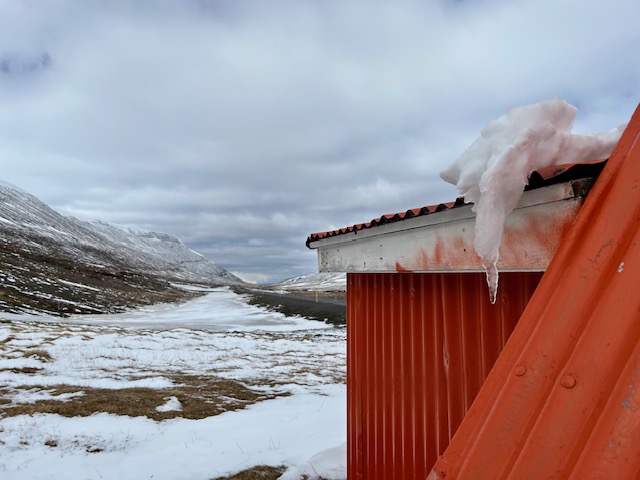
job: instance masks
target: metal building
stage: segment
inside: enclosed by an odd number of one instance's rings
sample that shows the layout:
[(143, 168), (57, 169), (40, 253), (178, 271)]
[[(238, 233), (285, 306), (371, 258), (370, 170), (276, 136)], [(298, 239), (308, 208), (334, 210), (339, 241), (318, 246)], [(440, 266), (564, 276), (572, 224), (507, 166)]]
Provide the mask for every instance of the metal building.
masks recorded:
[[(637, 478), (640, 473), (640, 446), (630, 439), (640, 438), (640, 373), (640, 296), (634, 282), (640, 281), (640, 141), (640, 115), (637, 111), (608, 162), (567, 166), (536, 172), (517, 208), (508, 216), (501, 248), (500, 285), (496, 305), (490, 303), (483, 269), (473, 250), (473, 211), (461, 201), (383, 216), (364, 224), (310, 235), (306, 245), (318, 251), (320, 271), (347, 271), (347, 428), (348, 478), (373, 480), (443, 478), (479, 479), (570, 478)], [(606, 465), (613, 464), (623, 476), (598, 475)]]

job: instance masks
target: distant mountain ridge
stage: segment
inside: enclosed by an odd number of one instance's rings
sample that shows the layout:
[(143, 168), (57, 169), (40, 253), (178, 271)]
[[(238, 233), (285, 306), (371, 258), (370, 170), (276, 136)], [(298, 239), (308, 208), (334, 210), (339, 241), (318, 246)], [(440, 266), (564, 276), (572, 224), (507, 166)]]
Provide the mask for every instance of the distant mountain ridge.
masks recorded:
[(59, 314), (121, 311), (127, 307), (178, 299), (190, 295), (183, 289), (176, 288), (172, 283), (195, 283), (211, 286), (244, 283), (217, 264), (185, 246), (179, 238), (170, 234), (121, 228), (98, 220), (89, 222), (61, 215), (32, 195), (13, 185), (0, 181), (0, 311)]
[(286, 291), (302, 291), (335, 292), (346, 292), (346, 273), (340, 272), (317, 272), (309, 274), (293, 277), (271, 286), (275, 290), (280, 289)]

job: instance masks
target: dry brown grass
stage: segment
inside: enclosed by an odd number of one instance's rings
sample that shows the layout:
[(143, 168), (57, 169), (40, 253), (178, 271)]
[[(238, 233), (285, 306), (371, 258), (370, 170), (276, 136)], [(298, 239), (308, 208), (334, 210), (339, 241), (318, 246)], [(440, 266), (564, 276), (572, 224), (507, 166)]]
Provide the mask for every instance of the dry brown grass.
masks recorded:
[(36, 367), (15, 367), (13, 368), (4, 368), (0, 369), (0, 372), (4, 372), (9, 371), (16, 374), (27, 374), (32, 375), (37, 373), (41, 371), (43, 369)]
[[(134, 417), (145, 416), (159, 421), (179, 417), (191, 419), (200, 419), (220, 414), (224, 412), (242, 409), (249, 405), (276, 396), (253, 391), (237, 381), (211, 377), (182, 375), (171, 377), (172, 381), (180, 385), (167, 389), (156, 389), (140, 387), (119, 389), (115, 390), (111, 389), (87, 388), (65, 385), (45, 386), (31, 386), (23, 388), (46, 390), (53, 396), (82, 392), (82, 395), (72, 397), (64, 401), (57, 399), (40, 400), (29, 404), (10, 405), (2, 399), (3, 393), (0, 389), (0, 416), (32, 415), (38, 413), (53, 413), (68, 417), (87, 416), (100, 412), (104, 412)], [(182, 404), (182, 411), (157, 412), (156, 407), (163, 405), (168, 397), (176, 397)]]
[(285, 467), (276, 467), (266, 466), (258, 466), (247, 469), (231, 476), (219, 477), (211, 480), (276, 480), (285, 472)]
[(43, 362), (48, 362), (53, 360), (53, 358), (49, 352), (43, 349), (31, 349), (23, 352), (23, 356), (27, 358), (35, 357), (37, 359)]
[[(5, 398), (6, 393), (7, 395), (7, 390), (5, 389), (0, 389), (0, 410), (4, 404), (5, 405), (11, 404), (11, 400)], [(1, 417), (2, 415), (0, 413), (0, 415)]]
[[(260, 465), (239, 472), (231, 476), (218, 477), (211, 480), (277, 480), (287, 468), (283, 466), (275, 467)], [(298, 480), (309, 480), (308, 475), (304, 475)], [(318, 477), (318, 480), (324, 480), (324, 477)]]
[[(15, 340), (16, 337), (12, 335), (9, 335), (7, 338), (0, 340), (0, 345), (3, 345)], [(1, 323), (8, 323), (8, 321), (2, 321)]]

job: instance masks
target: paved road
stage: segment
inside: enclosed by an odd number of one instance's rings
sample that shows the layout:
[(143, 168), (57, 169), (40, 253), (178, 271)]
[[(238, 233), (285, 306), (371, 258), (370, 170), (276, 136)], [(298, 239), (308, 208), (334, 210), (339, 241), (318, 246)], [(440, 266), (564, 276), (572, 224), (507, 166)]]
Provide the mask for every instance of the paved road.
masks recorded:
[(300, 315), (309, 318), (328, 322), (337, 325), (342, 325), (346, 324), (346, 300), (344, 294), (319, 293), (317, 297), (313, 292), (305, 293), (301, 292), (289, 293), (285, 293), (271, 292), (263, 290), (255, 290), (247, 288), (235, 287), (236, 292), (246, 294), (250, 296), (250, 303), (269, 307), (274, 309), (287, 315)]

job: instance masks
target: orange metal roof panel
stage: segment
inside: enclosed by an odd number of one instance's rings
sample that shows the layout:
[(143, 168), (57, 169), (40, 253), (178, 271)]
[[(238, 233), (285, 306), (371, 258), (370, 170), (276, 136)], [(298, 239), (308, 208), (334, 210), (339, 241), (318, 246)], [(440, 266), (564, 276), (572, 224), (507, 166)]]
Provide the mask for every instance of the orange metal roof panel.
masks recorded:
[(640, 110), (639, 106), (553, 259), (514, 331), (449, 446), (433, 467), (429, 479), (512, 479), (567, 478), (571, 479), (608, 478), (623, 479), (640, 478), (640, 316), (640, 298), (638, 284), (640, 277)]

